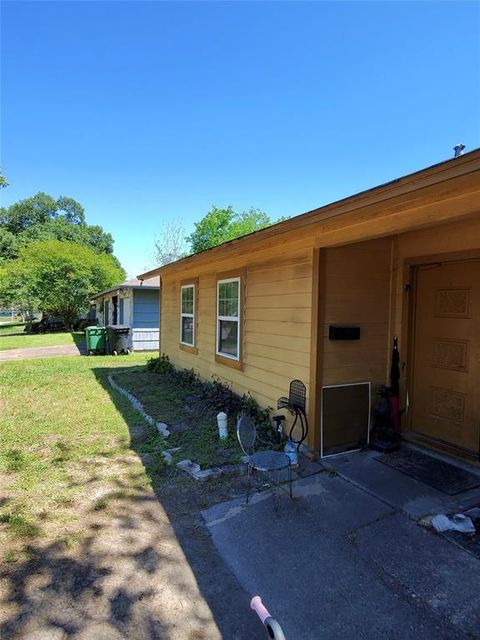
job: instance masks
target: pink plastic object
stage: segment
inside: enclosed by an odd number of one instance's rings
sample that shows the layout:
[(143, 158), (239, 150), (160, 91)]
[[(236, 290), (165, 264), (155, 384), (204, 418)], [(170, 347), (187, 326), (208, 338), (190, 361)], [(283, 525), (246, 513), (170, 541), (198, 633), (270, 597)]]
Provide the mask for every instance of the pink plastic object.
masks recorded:
[(269, 612), (263, 604), (260, 596), (257, 595), (253, 597), (250, 604), (251, 608), (255, 611), (263, 624), (265, 624), (266, 619), (271, 617)]

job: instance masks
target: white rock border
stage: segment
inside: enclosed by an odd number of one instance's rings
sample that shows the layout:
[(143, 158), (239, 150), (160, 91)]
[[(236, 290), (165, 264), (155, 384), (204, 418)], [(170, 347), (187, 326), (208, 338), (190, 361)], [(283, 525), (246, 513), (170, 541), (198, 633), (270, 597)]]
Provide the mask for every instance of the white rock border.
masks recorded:
[(177, 468), (186, 473), (199, 482), (204, 482), (211, 479), (215, 479), (223, 475), (241, 475), (245, 470), (245, 464), (229, 464), (224, 467), (214, 467), (207, 469), (201, 470), (198, 464), (188, 459), (184, 459), (176, 464)]
[(139, 412), (148, 424), (156, 427), (159, 432), (163, 437), (167, 438), (170, 434), (168, 427), (164, 422), (156, 422), (155, 419), (146, 412), (142, 404), (135, 396), (115, 382), (115, 381), (110, 373), (108, 376), (108, 381), (111, 387), (128, 399), (134, 409)]

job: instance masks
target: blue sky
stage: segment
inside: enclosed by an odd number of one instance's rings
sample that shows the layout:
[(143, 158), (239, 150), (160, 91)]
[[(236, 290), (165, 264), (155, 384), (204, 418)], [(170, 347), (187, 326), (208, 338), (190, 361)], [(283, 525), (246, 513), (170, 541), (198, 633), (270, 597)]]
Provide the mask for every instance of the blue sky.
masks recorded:
[(181, 220), (188, 232), (212, 205), (232, 205), (239, 210), (255, 206), (272, 216), (295, 215), (453, 156), (454, 143), (463, 142), (469, 151), (480, 145), (480, 4), (472, 2), (117, 2), (2, 2), (2, 121), (1, 164), (11, 186), (1, 194), (4, 206), (39, 191), (73, 197), (84, 205), (89, 223), (101, 224), (116, 237), (116, 253), (131, 276), (149, 267), (154, 235), (160, 233), (163, 221)]

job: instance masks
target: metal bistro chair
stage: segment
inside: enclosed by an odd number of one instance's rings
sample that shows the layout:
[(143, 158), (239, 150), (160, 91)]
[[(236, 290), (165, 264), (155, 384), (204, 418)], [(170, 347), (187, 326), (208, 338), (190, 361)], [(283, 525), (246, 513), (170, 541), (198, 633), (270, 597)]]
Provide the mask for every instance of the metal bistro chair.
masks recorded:
[[(253, 420), (248, 416), (241, 416), (237, 422), (237, 437), (242, 450), (248, 458), (247, 468), (248, 480), (246, 503), (248, 504), (250, 496), (251, 484), (251, 476), (254, 471), (258, 471), (266, 476), (270, 485), (281, 489), (287, 492), (291, 498), (293, 498), (292, 487), (292, 472), (290, 458), (284, 453), (279, 451), (267, 450), (256, 451), (256, 441), (271, 445), (271, 443), (265, 443), (258, 438), (256, 429)], [(287, 470), (287, 478), (289, 486), (288, 492), (281, 484), (284, 470)], [(276, 506), (275, 491), (274, 493), (275, 508)]]

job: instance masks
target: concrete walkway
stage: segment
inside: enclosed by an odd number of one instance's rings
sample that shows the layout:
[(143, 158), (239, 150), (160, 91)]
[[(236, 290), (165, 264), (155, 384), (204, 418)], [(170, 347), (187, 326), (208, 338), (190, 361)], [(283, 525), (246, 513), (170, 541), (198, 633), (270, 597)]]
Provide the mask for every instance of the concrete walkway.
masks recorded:
[[(376, 460), (381, 454), (376, 451), (367, 451), (348, 453), (324, 459), (323, 464), (334, 470), (342, 477), (383, 501), (393, 508), (416, 520), (429, 515), (458, 513), (480, 504), (480, 486), (452, 496), (441, 492), (430, 486), (381, 463)], [(404, 447), (426, 453), (430, 456), (464, 469), (475, 475), (480, 476), (480, 468), (429, 450), (425, 450), (411, 445), (402, 445)]]
[(0, 351), (0, 361), (18, 360), (47, 357), (58, 356), (86, 355), (86, 348), (84, 345), (80, 346), (74, 345), (60, 345), (56, 346), (36, 347), (15, 349)]
[(424, 529), (402, 512), (345, 479), (325, 472), (294, 482), (295, 499), (281, 498), (279, 517), (273, 510), (271, 493), (257, 494), (249, 507), (243, 506), (243, 498), (215, 506), (202, 512), (215, 546), (249, 595), (260, 595), (271, 612), (281, 623), (287, 638), (307, 640), (376, 639), (464, 639), (480, 637), (480, 561), (445, 539)]

